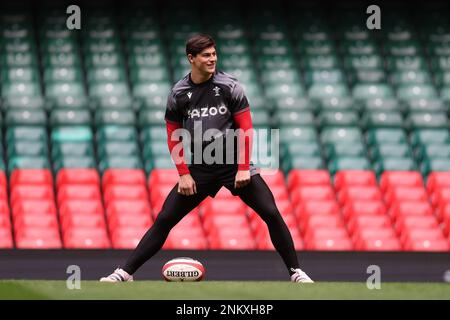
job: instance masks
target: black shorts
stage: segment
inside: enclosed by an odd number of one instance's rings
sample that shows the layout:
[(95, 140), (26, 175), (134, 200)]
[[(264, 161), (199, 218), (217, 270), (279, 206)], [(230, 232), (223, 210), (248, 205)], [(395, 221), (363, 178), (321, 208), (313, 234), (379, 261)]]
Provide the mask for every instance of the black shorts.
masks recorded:
[[(213, 164), (209, 165), (203, 164), (190, 164), (189, 169), (190, 173), (196, 183), (197, 188), (197, 192), (204, 191), (213, 198), (221, 188), (223, 186), (227, 188), (235, 196), (239, 194), (240, 188), (236, 189), (234, 186), (236, 176), (238, 168), (238, 164)], [(251, 176), (259, 173), (259, 171), (251, 162), (250, 167), (250, 172)]]

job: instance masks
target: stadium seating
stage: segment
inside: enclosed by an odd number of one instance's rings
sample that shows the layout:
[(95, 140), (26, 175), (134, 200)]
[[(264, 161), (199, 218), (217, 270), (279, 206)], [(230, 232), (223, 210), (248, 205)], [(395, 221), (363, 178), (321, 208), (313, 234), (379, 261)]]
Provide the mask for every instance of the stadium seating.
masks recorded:
[[(442, 3), (444, 10), (421, 3), (428, 14), (420, 18), (421, 29), (414, 28), (418, 17), (406, 10), (382, 18), (387, 27), (375, 33), (361, 27), (359, 7), (333, 3), (330, 20), (320, 4), (272, 1), (250, 10), (231, 4), (215, 12), (213, 19), (200, 13), (202, 8), (192, 4), (178, 15), (171, 1), (163, 2), (157, 11), (138, 2), (114, 9), (105, 4), (92, 7), (87, 1), (82, 31), (67, 30), (65, 6), (49, 1), (35, 8), (20, 1), (23, 11), (0, 5), (0, 172), (0, 248), (35, 249), (132, 249), (157, 218), (166, 197), (179, 179), (168, 151), (164, 115), (167, 96), (172, 84), (190, 70), (185, 55), (185, 38), (197, 31), (210, 32), (217, 41), (219, 68), (236, 76), (244, 88), (250, 102), (254, 127), (258, 129), (279, 129), (279, 169), (262, 175), (274, 194), (278, 208), (292, 235), (296, 250), (418, 251), (450, 251), (450, 97), (448, 17), (448, 4)], [(214, 199), (208, 198), (172, 229), (163, 249), (274, 250), (267, 227), (254, 210), (222, 188)], [(253, 160), (257, 167), (268, 169), (259, 149), (254, 145)]]

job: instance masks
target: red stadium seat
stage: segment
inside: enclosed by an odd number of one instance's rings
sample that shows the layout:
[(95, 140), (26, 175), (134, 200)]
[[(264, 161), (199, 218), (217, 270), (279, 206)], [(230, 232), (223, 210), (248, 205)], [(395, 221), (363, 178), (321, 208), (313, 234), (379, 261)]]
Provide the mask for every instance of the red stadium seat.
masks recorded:
[[(290, 200), (283, 200), (275, 199), (276, 205), (281, 214), (293, 214), (294, 212), (293, 207)], [(249, 208), (247, 209), (251, 210), (253, 209)]]
[(415, 228), (413, 229), (405, 229), (400, 238), (405, 250), (413, 250), (408, 248), (414, 243), (418, 241), (438, 241), (445, 240), (442, 230), (439, 228)]
[(112, 247), (115, 249), (134, 249), (148, 230), (147, 228), (143, 227), (125, 227), (119, 228), (114, 229), (111, 233)]
[(170, 249), (187, 250), (203, 250), (208, 249), (208, 242), (206, 238), (202, 229), (201, 228), (183, 229), (177, 229), (176, 227), (170, 231), (169, 237)]
[(11, 229), (8, 227), (2, 227), (0, 224), (0, 248), (2, 249), (6, 249), (13, 248), (13, 239)]
[(0, 202), (4, 201), (7, 202), (8, 202), (8, 193), (6, 188), (4, 187), (0, 187)]
[(70, 228), (65, 230), (63, 234), (64, 243), (64, 247), (68, 249), (77, 249), (75, 248), (84, 249), (105, 249), (110, 248), (110, 244), (107, 233), (105, 228)]
[(19, 170), (17, 169), (12, 172), (10, 179), (10, 183), (11, 189), (18, 184), (40, 184), (38, 185), (46, 184), (53, 185), (53, 179), (51, 171), (46, 169), (21, 169)]
[(26, 238), (29, 239), (39, 239), (58, 238), (58, 240), (60, 235), (59, 233), (59, 229), (56, 227), (26, 227), (22, 228), (19, 228), (15, 229), (15, 235), (16, 239)]
[(433, 172), (428, 176), (427, 183), (427, 189), (430, 194), (435, 192), (437, 189), (446, 188), (450, 188), (450, 172)]
[(417, 171), (386, 171), (382, 173), (380, 181), (380, 187), (383, 192), (387, 192), (390, 188), (395, 187), (423, 187), (424, 185), (421, 173)]
[(305, 249), (308, 250), (333, 251), (348, 251), (353, 250), (353, 246), (352, 241), (348, 238), (335, 238), (329, 237), (331, 238), (324, 238), (312, 239), (305, 242)]
[(419, 228), (422, 229), (432, 229), (439, 228), (437, 220), (433, 215), (419, 216), (413, 216), (403, 215), (398, 218), (395, 225), (397, 233), (400, 234), (407, 230)]
[(102, 179), (102, 185), (104, 190), (109, 185), (141, 185), (146, 186), (146, 179), (144, 171), (139, 169), (107, 169), (104, 173)]
[(273, 185), (275, 186), (270, 186), (270, 188), (274, 197), (277, 201), (284, 200), (289, 200), (289, 197), (287, 188), (283, 185)]
[[(256, 245), (258, 250), (275, 250), (275, 249), (271, 240), (269, 232), (267, 228), (266, 229), (255, 237)], [(304, 248), (304, 244), (299, 232), (296, 233), (291, 231), (291, 235), (293, 240), (295, 249), (298, 250), (303, 250)]]
[(110, 203), (113, 200), (147, 200), (148, 198), (147, 190), (144, 185), (109, 185), (104, 192), (104, 199), (106, 204)]
[(56, 215), (56, 207), (54, 201), (48, 200), (24, 200), (12, 206), (13, 217), (23, 214), (47, 214)]
[(178, 183), (179, 177), (179, 175), (176, 169), (155, 169), (151, 171), (148, 181), (148, 187), (150, 191), (150, 193), (153, 189), (153, 187), (160, 188), (158, 187), (165, 184), (167, 185), (171, 185), (171, 187)]
[(14, 225), (15, 229), (27, 228), (31, 227), (50, 228), (57, 229), (59, 226), (58, 221), (56, 215), (45, 215), (27, 214), (23, 214), (18, 216), (14, 220)]
[(16, 186), (12, 189), (11, 196), (11, 204), (13, 205), (18, 202), (29, 199), (46, 200), (52, 200), (53, 202), (54, 196), (53, 191), (53, 187), (49, 185), (31, 185), (21, 184)]
[(401, 251), (402, 248), (400, 243), (398, 239), (396, 238), (380, 238), (382, 239), (374, 238), (370, 238), (368, 239), (362, 239), (358, 241), (360, 242), (355, 243), (355, 250), (368, 251)]
[(242, 201), (238, 199), (234, 200), (227, 200), (213, 199), (215, 200), (205, 202), (201, 204), (200, 209), (202, 215), (205, 219), (212, 215), (238, 215), (245, 216), (247, 213), (247, 206)]
[(152, 209), (154, 205), (159, 202), (164, 201), (174, 187), (176, 185), (169, 184), (165, 184), (163, 185), (159, 185), (155, 188), (150, 189), (150, 199), (152, 207)]
[(419, 239), (415, 240), (407, 241), (404, 246), (404, 250), (411, 251), (436, 251), (440, 252), (449, 251), (449, 245), (446, 239)]
[(428, 201), (428, 196), (425, 189), (422, 187), (397, 187), (389, 189), (385, 195), (385, 199), (388, 207), (390, 207), (395, 204), (401, 201)]
[(360, 216), (360, 215), (364, 216), (369, 215), (386, 215), (386, 210), (385, 206), (383, 202), (379, 200), (375, 200), (373, 201), (351, 201), (346, 204), (342, 211), (344, 219), (348, 220), (355, 216)]
[(375, 174), (373, 171), (365, 170), (342, 170), (344, 171), (339, 171), (335, 174), (334, 181), (334, 185), (336, 190), (340, 190), (343, 188), (350, 186), (377, 186), (377, 182)]
[(304, 186), (316, 186), (318, 185), (323, 186), (325, 185), (330, 186), (331, 184), (330, 173), (326, 170), (294, 170), (289, 171), (288, 182), (288, 189), (292, 191), (293, 189)]
[(7, 180), (5, 172), (0, 170), (0, 187), (3, 186), (5, 186), (6, 188), (7, 184)]
[(78, 214), (73, 214), (61, 215), (61, 226), (63, 231), (74, 228), (105, 228), (106, 224), (103, 215), (94, 215)]
[(304, 234), (308, 231), (306, 230), (325, 227), (335, 228), (344, 227), (344, 223), (339, 215), (313, 215), (308, 218), (309, 219), (300, 220), (300, 228)]
[(294, 212), (296, 216), (300, 221), (304, 217), (315, 215), (339, 215), (340, 211), (338, 204), (335, 200), (325, 200), (321, 201), (313, 200), (307, 200), (300, 203)]
[(396, 221), (403, 216), (428, 216), (432, 215), (432, 208), (428, 201), (397, 201), (392, 207), (389, 212), (390, 216)]
[(350, 234), (355, 234), (358, 230), (366, 228), (390, 228), (392, 224), (390, 218), (386, 215), (356, 215), (351, 217), (347, 225)]
[(145, 200), (114, 200), (116, 201), (111, 201), (108, 205), (106, 209), (107, 215), (109, 217), (113, 215), (121, 215), (125, 216), (130, 215), (139, 215), (137, 214), (146, 215), (151, 215), (151, 211), (149, 203)]
[(291, 191), (291, 196), (292, 203), (295, 207), (305, 201), (316, 200), (334, 200), (335, 198), (334, 190), (330, 186), (327, 185), (323, 186), (313, 186), (299, 187)]
[(272, 171), (268, 172), (262, 171), (260, 175), (263, 179), (270, 187), (277, 186), (282, 186), (286, 187), (286, 184), (284, 175), (283, 171), (279, 170), (275, 170), (277, 171)]
[(208, 237), (210, 245), (210, 249), (235, 250), (255, 250), (256, 246), (255, 242), (252, 236), (249, 228), (245, 228), (239, 229), (234, 227), (232, 228), (220, 228), (217, 232), (213, 234)]
[(440, 222), (445, 221), (449, 218), (450, 218), (450, 202), (445, 204), (444, 204), (437, 207), (435, 213)]
[(218, 215), (212, 216), (209, 216), (203, 220), (203, 226), (205, 231), (209, 234), (213, 233), (217, 231), (217, 229), (226, 228), (249, 228), (249, 224), (246, 215), (239, 216), (241, 215), (229, 215), (231, 216)]
[(63, 185), (68, 184), (72, 185), (77, 184), (83, 184), (81, 185), (87, 184), (100, 185), (100, 178), (97, 169), (80, 169), (76, 168), (74, 169), (70, 169), (64, 168), (66, 169), (62, 169), (58, 172), (56, 184), (58, 189)]
[(0, 229), (3, 228), (10, 228), (11, 226), (11, 220), (9, 214), (0, 214)]
[(346, 188), (341, 189), (338, 195), (339, 202), (343, 205), (355, 201), (382, 201), (382, 195), (378, 187), (374, 186), (351, 186)]
[(9, 201), (0, 200), (0, 215), (5, 214), (5, 215), (9, 215), (10, 213), (8, 202)]
[(24, 237), (22, 238), (16, 238), (16, 248), (21, 249), (58, 249), (62, 248), (62, 244), (60, 239), (59, 237), (41, 238), (28, 238)]
[[(251, 229), (254, 231), (254, 234), (258, 234), (261, 232), (265, 232), (267, 229), (267, 225), (253, 210), (249, 215), (249, 217), (250, 221), (249, 221)], [(298, 223), (296, 218), (293, 214), (290, 214), (282, 216), (285, 223), (290, 230), (297, 230), (298, 232)]]
[(59, 213), (60, 211), (60, 216), (69, 215), (83, 214), (88, 215), (104, 215), (103, 206), (100, 200), (70, 200), (63, 203), (60, 208)]
[(445, 187), (445, 188), (436, 189), (431, 198), (431, 201), (434, 207), (441, 206), (447, 203), (450, 203), (450, 188)]
[(218, 192), (215, 197), (215, 199), (228, 200), (233, 199), (235, 198), (227, 188), (222, 187)]
[(331, 239), (344, 238), (348, 238), (348, 234), (346, 229), (343, 227), (315, 227), (317, 228), (312, 228), (307, 230), (305, 234), (305, 241), (310, 242), (311, 240), (318, 239)]
[(108, 217), (108, 224), (111, 231), (117, 228), (130, 227), (141, 227), (150, 228), (153, 222), (150, 214), (129, 214), (125, 215), (121, 214), (114, 214)]
[(98, 185), (92, 184), (79, 185), (63, 184), (58, 190), (58, 204), (62, 204), (65, 200), (101, 200), (101, 195), (100, 190)]

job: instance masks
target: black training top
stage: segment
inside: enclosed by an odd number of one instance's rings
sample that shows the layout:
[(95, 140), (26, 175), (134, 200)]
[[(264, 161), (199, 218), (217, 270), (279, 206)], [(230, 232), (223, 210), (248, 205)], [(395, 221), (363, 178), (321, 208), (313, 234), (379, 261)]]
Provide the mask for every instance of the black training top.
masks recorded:
[[(201, 122), (202, 132), (202, 137), (206, 130), (211, 129), (218, 129), (220, 133), (225, 135), (227, 129), (235, 129), (233, 117), (234, 114), (245, 111), (249, 108), (249, 104), (242, 87), (233, 76), (221, 71), (217, 71), (210, 79), (200, 84), (193, 83), (190, 77), (190, 73), (174, 85), (168, 98), (165, 116), (165, 119), (174, 122), (182, 123), (183, 128), (188, 129), (192, 137), (194, 137), (194, 125), (198, 127)], [(218, 133), (213, 136), (220, 135)]]

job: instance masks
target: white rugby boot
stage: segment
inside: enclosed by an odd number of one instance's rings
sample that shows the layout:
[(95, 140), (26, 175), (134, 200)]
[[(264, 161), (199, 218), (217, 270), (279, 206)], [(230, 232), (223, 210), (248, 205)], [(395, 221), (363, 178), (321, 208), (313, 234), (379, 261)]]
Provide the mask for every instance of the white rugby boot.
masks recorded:
[(106, 277), (102, 277), (100, 280), (100, 282), (130, 282), (134, 281), (133, 278), (133, 276), (127, 273), (127, 272), (120, 268), (117, 268), (113, 273)]
[(291, 268), (291, 271), (295, 273), (291, 276), (291, 280), (292, 282), (301, 283), (314, 283), (314, 281), (303, 271), (299, 268), (295, 269)]

